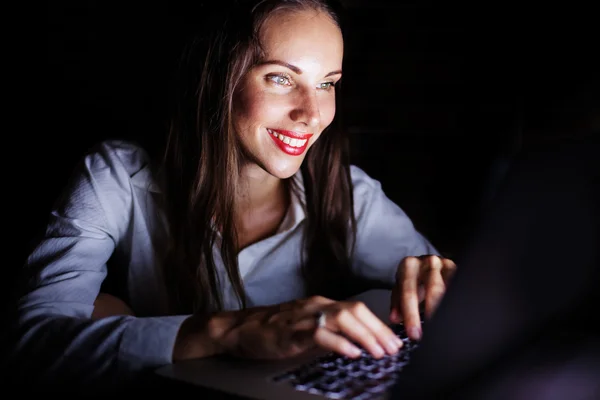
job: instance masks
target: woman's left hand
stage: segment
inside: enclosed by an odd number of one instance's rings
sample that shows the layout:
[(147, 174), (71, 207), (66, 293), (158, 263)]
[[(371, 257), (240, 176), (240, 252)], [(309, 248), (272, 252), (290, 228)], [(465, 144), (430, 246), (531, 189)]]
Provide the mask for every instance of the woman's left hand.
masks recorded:
[(396, 276), (396, 283), (392, 291), (390, 319), (393, 323), (403, 322), (407, 333), (410, 338), (416, 340), (420, 339), (422, 334), (421, 328), (420, 305), (424, 300), (425, 310), (425, 318), (429, 319), (437, 307), (445, 292), (450, 280), (456, 269), (456, 265), (452, 260), (434, 255), (425, 255), (417, 257), (405, 257), (399, 265)]

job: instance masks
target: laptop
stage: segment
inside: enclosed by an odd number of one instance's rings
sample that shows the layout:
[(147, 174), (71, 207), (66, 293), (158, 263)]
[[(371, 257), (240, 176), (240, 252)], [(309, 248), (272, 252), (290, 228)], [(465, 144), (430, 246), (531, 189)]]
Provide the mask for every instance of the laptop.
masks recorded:
[[(550, 324), (580, 301), (582, 294), (593, 289), (587, 282), (597, 279), (597, 228), (598, 204), (590, 195), (591, 181), (598, 188), (598, 138), (581, 145), (527, 156), (514, 164), (497, 193), (495, 201), (475, 231), (464, 255), (457, 259), (458, 271), (433, 317), (424, 323), (423, 338), (419, 343), (410, 342), (401, 324), (390, 326), (405, 343), (397, 355), (375, 360), (366, 354), (355, 361), (320, 350), (290, 360), (265, 362), (218, 357), (191, 360), (162, 367), (156, 371), (162, 377), (249, 399), (278, 400), (428, 398), (439, 389), (451, 387), (481, 372), (493, 371), (490, 366), (509, 355), (518, 359), (521, 353), (533, 348), (528, 342), (549, 326), (553, 332), (562, 327)], [(352, 298), (363, 302), (383, 321), (389, 321), (390, 290), (370, 290)], [(506, 384), (502, 382), (495, 387), (531, 390), (531, 383), (520, 374)], [(527, 371), (530, 365), (545, 368), (550, 364), (535, 351), (527, 368), (508, 370)], [(587, 381), (577, 379), (576, 386), (599, 392), (600, 386), (595, 378)], [(565, 398), (589, 398), (575, 395), (570, 385)], [(510, 395), (490, 398), (533, 398)], [(541, 354), (553, 355), (554, 351), (544, 350)], [(580, 370), (574, 377), (583, 376)], [(570, 274), (564, 274), (566, 265)]]
[[(350, 399), (367, 400), (384, 399), (385, 394), (395, 382), (403, 367), (409, 363), (412, 352), (418, 347), (418, 343), (411, 341), (407, 336), (402, 324), (390, 324), (391, 329), (405, 342), (403, 347), (396, 355), (387, 355), (380, 359), (375, 359), (365, 352), (357, 359), (351, 359), (328, 351), (317, 349), (298, 357), (286, 360), (268, 361), (246, 360), (221, 356), (202, 359), (189, 360), (161, 367), (156, 372), (162, 377), (198, 386), (219, 392), (250, 399), (281, 400)], [(351, 298), (352, 300), (361, 301), (382, 321), (389, 321), (391, 290), (372, 289)]]

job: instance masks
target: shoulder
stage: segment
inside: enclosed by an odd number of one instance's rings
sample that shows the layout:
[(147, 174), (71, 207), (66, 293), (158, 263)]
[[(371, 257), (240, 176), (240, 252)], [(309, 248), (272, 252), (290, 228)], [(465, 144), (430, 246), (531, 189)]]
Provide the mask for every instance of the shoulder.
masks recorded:
[(353, 189), (353, 194), (356, 201), (366, 197), (370, 197), (376, 192), (381, 190), (381, 185), (379, 181), (373, 178), (369, 175), (362, 169), (355, 165), (350, 165), (350, 171)]
[(380, 181), (372, 177), (366, 172), (360, 168), (353, 165), (351, 168), (351, 175), (353, 186), (353, 199), (355, 215), (358, 222), (363, 221), (371, 220), (375, 217), (377, 218), (384, 217), (388, 223), (390, 218), (398, 217), (403, 219), (407, 218), (405, 212), (391, 199), (386, 194)]
[(98, 143), (93, 147), (84, 155), (81, 166), (85, 175), (97, 180), (99, 184), (105, 184), (116, 185), (128, 188), (134, 186), (153, 191), (158, 189), (152, 175), (151, 160), (147, 151), (142, 147), (134, 142), (123, 140), (106, 140)]
[(83, 202), (112, 204), (132, 197), (132, 186), (143, 187), (147, 189), (152, 181), (149, 170), (149, 158), (141, 147), (131, 142), (115, 140), (99, 141), (82, 156), (72, 172), (68, 183), (59, 200), (60, 203), (71, 203), (76, 207), (80, 207)]
[(112, 169), (120, 170), (130, 176), (133, 176), (148, 165), (150, 160), (146, 151), (140, 146), (133, 142), (122, 140), (106, 140), (98, 143), (87, 152), (84, 156), (83, 161), (87, 168), (93, 171), (101, 171), (107, 168)]
[(149, 159), (145, 151), (139, 146), (131, 142), (116, 140), (109, 140), (97, 143), (85, 153), (76, 167), (67, 186), (62, 192), (55, 204), (55, 211), (57, 215), (88, 222), (95, 226), (102, 226), (109, 231), (116, 237), (126, 230), (132, 208), (133, 198), (143, 193), (134, 193), (134, 187), (140, 187), (146, 191), (151, 180), (148, 171), (148, 165)]

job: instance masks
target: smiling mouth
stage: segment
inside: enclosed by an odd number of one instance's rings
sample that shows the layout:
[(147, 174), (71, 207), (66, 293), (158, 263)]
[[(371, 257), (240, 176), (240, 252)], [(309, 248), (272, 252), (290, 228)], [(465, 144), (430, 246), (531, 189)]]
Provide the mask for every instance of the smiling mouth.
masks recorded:
[(289, 155), (298, 156), (304, 153), (307, 150), (309, 139), (314, 135), (310, 134), (302, 134), (290, 131), (277, 130), (266, 128), (269, 135), (280, 150)]
[[(289, 136), (284, 135), (281, 131), (276, 131), (267, 128), (267, 130), (271, 135), (279, 140), (285, 144), (290, 146), (300, 148), (306, 145), (308, 138), (302, 139), (296, 138)], [(311, 134), (309, 137), (312, 136)]]

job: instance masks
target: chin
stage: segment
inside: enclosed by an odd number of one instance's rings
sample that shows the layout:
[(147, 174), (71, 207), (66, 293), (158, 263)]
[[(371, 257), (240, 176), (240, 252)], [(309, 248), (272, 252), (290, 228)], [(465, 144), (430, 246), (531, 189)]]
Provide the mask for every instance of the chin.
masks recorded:
[(296, 174), (299, 170), (302, 164), (303, 158), (290, 162), (272, 163), (265, 165), (264, 169), (271, 175), (280, 179), (286, 179), (291, 177)]

